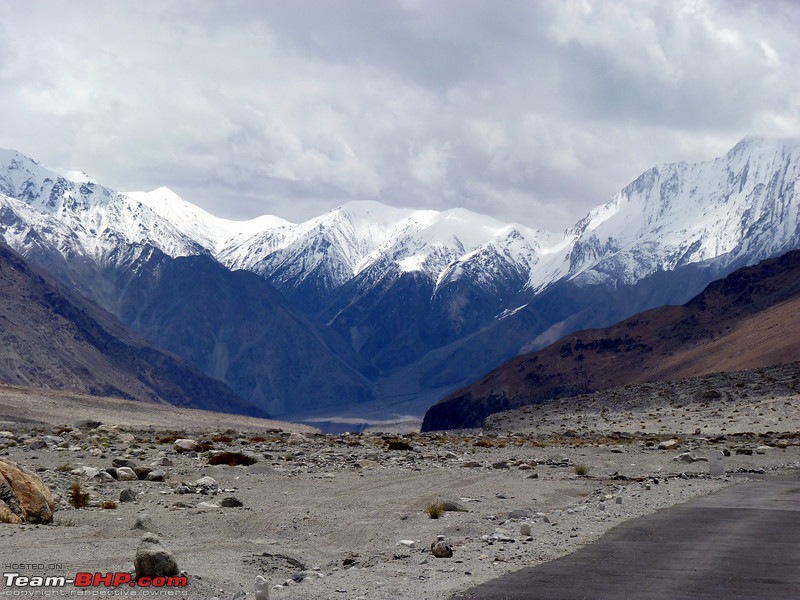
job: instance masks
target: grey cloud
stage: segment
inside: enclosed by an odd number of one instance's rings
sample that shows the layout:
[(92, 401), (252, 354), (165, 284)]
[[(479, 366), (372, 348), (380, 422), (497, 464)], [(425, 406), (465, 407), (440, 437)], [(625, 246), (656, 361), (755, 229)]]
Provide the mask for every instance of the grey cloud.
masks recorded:
[(792, 2), (520, 1), (448, 0), (429, 1), (229, 0), (177, 0), (160, 3), (106, 3), (78, 0), (68, 3), (6, 3), (0, 29), (0, 110), (6, 116), (0, 146), (16, 148), (49, 165), (85, 170), (103, 182), (122, 189), (145, 189), (166, 185), (217, 215), (242, 218), (269, 212), (299, 221), (350, 199), (368, 198), (407, 206), (445, 208), (457, 205), (535, 226), (561, 230), (657, 161), (708, 159), (725, 151), (745, 134), (800, 134), (800, 82), (798, 72), (800, 10)]

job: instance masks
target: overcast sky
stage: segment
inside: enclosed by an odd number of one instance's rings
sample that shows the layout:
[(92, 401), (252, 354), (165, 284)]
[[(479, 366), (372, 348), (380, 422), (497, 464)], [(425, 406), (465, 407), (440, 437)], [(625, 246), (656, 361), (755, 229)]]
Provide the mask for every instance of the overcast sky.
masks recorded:
[(352, 199), (372, 199), (399, 206), (442, 209), (459, 206), (507, 220), (555, 231), (564, 229), (655, 163), (706, 160), (723, 154), (744, 135), (800, 136), (800, 6), (779, 0), (745, 1), (341, 0), (0, 0), (0, 147), (17, 149), (47, 166), (83, 170), (103, 184), (125, 192), (167, 186), (218, 216), (241, 219), (271, 213), (298, 222)]

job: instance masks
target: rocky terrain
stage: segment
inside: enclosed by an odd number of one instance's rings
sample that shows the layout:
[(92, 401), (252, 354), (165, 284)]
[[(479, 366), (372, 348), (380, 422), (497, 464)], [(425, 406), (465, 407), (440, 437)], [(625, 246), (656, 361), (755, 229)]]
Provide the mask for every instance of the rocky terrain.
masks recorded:
[[(55, 495), (56, 510), (53, 525), (0, 525), (0, 562), (5, 566), (33, 565), (33, 574), (74, 576), (77, 572), (133, 572), (134, 557), (144, 535), (156, 534), (188, 578), (188, 588), (149, 591), (194, 599), (255, 598), (256, 576), (265, 578), (270, 598), (443, 598), (516, 569), (556, 558), (598, 538), (614, 525), (740, 481), (800, 466), (800, 416), (795, 395), (784, 395), (763, 381), (734, 396), (718, 384), (715, 397), (697, 397), (697, 391), (710, 389), (706, 382), (682, 387), (687, 396), (664, 400), (661, 388), (617, 390), (614, 409), (606, 398), (583, 397), (497, 416), (482, 430), (441, 433), (321, 435), (308, 428), (236, 416), (118, 402), (104, 409), (102, 400), (9, 388), (0, 395), (0, 456), (39, 474)], [(452, 549), (452, 558), (436, 558), (430, 548), (440, 535)], [(723, 455), (724, 476), (710, 475), (713, 455)], [(76, 509), (76, 481), (85, 506)], [(126, 586), (105, 593), (129, 594)]]

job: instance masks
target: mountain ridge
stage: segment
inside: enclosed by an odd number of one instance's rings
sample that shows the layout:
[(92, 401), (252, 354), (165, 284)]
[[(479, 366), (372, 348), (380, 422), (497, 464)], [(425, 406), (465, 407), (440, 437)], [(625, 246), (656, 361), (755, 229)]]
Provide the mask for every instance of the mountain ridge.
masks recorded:
[(6, 244), (0, 244), (0, 335), (3, 349), (0, 364), (0, 380), (8, 384), (38, 387), (199, 408), (216, 408), (221, 411), (257, 415), (258, 409), (237, 396), (221, 382), (208, 378), (176, 356), (167, 354), (124, 327), (111, 315), (55, 282), (48, 274), (32, 267)]
[(605, 390), (616, 386), (698, 376), (721, 371), (737, 371), (800, 360), (800, 328), (793, 317), (800, 308), (800, 251), (792, 251), (786, 254), (737, 271), (708, 285), (703, 292), (682, 306), (665, 306), (637, 314), (608, 328), (579, 331), (568, 335), (539, 351), (519, 356), (502, 365), (471, 385), (454, 393), (430, 408), (423, 421), (423, 430), (479, 427), (489, 414), (557, 398)]
[[(320, 398), (320, 405), (359, 411), (360, 402), (393, 398), (392, 386), (402, 374), (404, 395), (434, 401), (433, 394), (447, 395), (521, 352), (538, 349), (568, 331), (610, 325), (646, 308), (687, 301), (713, 280), (744, 266), (800, 246), (800, 199), (796, 185), (800, 174), (800, 140), (745, 138), (724, 156), (697, 164), (675, 163), (653, 167), (559, 235), (457, 209), (430, 211), (390, 207), (371, 201), (352, 202), (299, 224), (268, 216), (241, 223), (216, 218), (165, 189), (126, 194), (107, 189), (82, 174), (63, 177), (14, 152), (0, 151), (0, 235), (19, 252), (116, 315), (126, 310), (125, 287), (133, 283), (153, 248), (172, 259), (203, 256), (229, 269), (250, 271), (281, 292), (282, 301), (264, 288), (265, 301), (290, 318), (287, 308), (303, 314), (307, 352), (324, 352), (331, 367), (351, 382), (350, 393)], [(262, 373), (263, 390), (279, 379), (284, 382), (270, 402), (284, 408), (293, 403), (309, 408), (303, 399), (292, 395), (291, 377), (272, 371)], [(168, 331), (170, 315), (153, 313), (148, 332)], [(322, 374), (305, 373), (292, 360), (295, 378), (315, 377), (319, 391), (327, 388)], [(293, 345), (288, 337), (263, 348), (267, 356)], [(213, 338), (223, 333), (209, 320), (198, 336)], [(225, 372), (206, 357), (200, 361), (211, 375)], [(239, 368), (259, 370), (256, 356)], [(128, 325), (144, 326), (130, 312)], [(243, 314), (231, 331), (247, 322)]]

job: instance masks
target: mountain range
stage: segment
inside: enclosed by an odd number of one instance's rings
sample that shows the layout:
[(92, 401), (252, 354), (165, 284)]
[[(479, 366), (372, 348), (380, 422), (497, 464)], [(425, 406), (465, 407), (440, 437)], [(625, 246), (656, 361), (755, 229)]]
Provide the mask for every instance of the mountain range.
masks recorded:
[(609, 327), (572, 333), (541, 350), (515, 357), (472, 384), (437, 403), (426, 414), (422, 430), (432, 430), (480, 427), (486, 417), (494, 413), (560, 398), (606, 390), (619, 386), (692, 377), (722, 372), (732, 372), (800, 361), (800, 322), (795, 318), (800, 306), (800, 251), (795, 250), (777, 258), (765, 260), (752, 267), (745, 267), (708, 285), (704, 291), (682, 306), (664, 306), (640, 313)]
[(649, 308), (686, 302), (711, 282), (739, 268), (799, 247), (797, 182), (800, 175), (800, 140), (746, 138), (719, 159), (695, 164), (678, 163), (653, 167), (560, 235), (457, 209), (439, 211), (396, 208), (369, 201), (352, 202), (298, 225), (270, 215), (241, 223), (217, 218), (163, 188), (150, 192), (124, 193), (108, 189), (84, 174), (48, 169), (14, 151), (0, 151), (0, 238), (32, 263), (120, 319), (128, 327), (229, 386), (247, 402), (274, 416), (293, 419), (315, 416), (387, 417), (391, 414), (421, 414), (437, 400), (470, 383), (515, 355), (541, 349), (572, 331), (607, 326)]
[(178, 357), (165, 352), (125, 327), (114, 317), (84, 298), (66, 289), (47, 274), (32, 267), (6, 245), (0, 243), (0, 380), (5, 384), (54, 389), (93, 395), (110, 396), (167, 404), (262, 416), (262, 411), (243, 400), (222, 382), (206, 376)]

